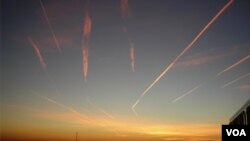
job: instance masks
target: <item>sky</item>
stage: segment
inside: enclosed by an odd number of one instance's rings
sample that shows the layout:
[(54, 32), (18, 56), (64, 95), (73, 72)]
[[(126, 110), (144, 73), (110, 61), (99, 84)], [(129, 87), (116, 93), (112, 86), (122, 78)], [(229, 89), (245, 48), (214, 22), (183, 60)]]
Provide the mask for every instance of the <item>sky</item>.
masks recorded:
[(55, 140), (68, 141), (79, 140), (86, 141), (115, 140), (130, 141), (135, 140), (180, 141), (221, 141), (221, 124), (228, 124), (230, 119), (250, 97), (250, 18), (250, 0), (191, 0), (187, 1), (177, 0), (62, 0), (2, 0), (1, 5), (1, 129), (1, 139), (8, 140), (26, 140), (35, 141), (41, 140), (48, 141)]

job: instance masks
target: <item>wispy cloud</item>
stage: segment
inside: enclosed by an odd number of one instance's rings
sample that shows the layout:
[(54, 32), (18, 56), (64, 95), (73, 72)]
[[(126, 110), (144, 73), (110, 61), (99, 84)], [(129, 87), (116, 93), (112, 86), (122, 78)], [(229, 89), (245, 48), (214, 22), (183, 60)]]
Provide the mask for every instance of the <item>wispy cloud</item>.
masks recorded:
[(250, 91), (250, 84), (247, 84), (239, 86), (239, 89), (242, 90), (246, 91)]
[(175, 67), (188, 67), (201, 65), (213, 62), (217, 60), (219, 60), (229, 56), (233, 54), (233, 53), (214, 54), (207, 52), (201, 52), (194, 54), (190, 55), (185, 58), (184, 58), (175, 64)]
[[(52, 47), (54, 43), (53, 38), (49, 36), (45, 37), (40, 38), (37, 42), (39, 43), (39, 45), (40, 49), (46, 53), (51, 53), (56, 52), (55, 48)], [(70, 48), (74, 46), (74, 44), (73, 35), (71, 36), (57, 36), (57, 39), (60, 44), (60, 47), (61, 49), (66, 48)]]

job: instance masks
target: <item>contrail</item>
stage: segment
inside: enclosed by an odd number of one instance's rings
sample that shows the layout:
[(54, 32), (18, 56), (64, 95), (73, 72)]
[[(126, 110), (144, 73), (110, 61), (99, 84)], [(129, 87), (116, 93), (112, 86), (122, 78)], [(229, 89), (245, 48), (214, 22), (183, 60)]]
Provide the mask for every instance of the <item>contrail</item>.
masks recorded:
[[(222, 71), (215, 76), (215, 78), (228, 71), (233, 68), (242, 63), (248, 59), (250, 58), (250, 55), (249, 55), (245, 57), (240, 60), (227, 68)], [(188, 95), (189, 95), (199, 88), (201, 85), (201, 84), (197, 86), (181, 96), (172, 101), (173, 102), (175, 102), (179, 100)], [(232, 81), (231, 81), (228, 83), (222, 86), (222, 88), (224, 88), (229, 85), (236, 82), (237, 81), (246, 77), (250, 75), (250, 73), (243, 75), (239, 77)]]
[(94, 104), (91, 100), (87, 98), (87, 102), (95, 108), (100, 112), (102, 113), (111, 119), (115, 119), (115, 117), (110, 114), (103, 109)]
[(238, 65), (244, 62), (249, 59), (250, 59), (250, 55), (247, 55), (247, 56), (238, 61), (232, 65), (220, 72), (215, 76), (217, 77), (226, 72), (232, 69)]
[(199, 85), (190, 90), (184, 94), (178, 97), (171, 102), (176, 102), (188, 95), (189, 95), (202, 86), (200, 83)]
[(57, 105), (68, 110), (73, 113), (78, 113), (73, 109), (58, 102), (52, 99), (45, 96), (39, 95), (41, 94), (36, 94), (37, 96), (43, 99), (45, 99), (45, 100)]
[(124, 19), (128, 17), (129, 17), (129, 7), (128, 0), (121, 0), (120, 7), (121, 5), (121, 10), (122, 18), (124, 18)]
[(59, 45), (59, 43), (57, 39), (53, 29), (50, 21), (47, 13), (44, 5), (43, 4), (42, 0), (40, 0), (40, 2), (43, 13), (48, 25), (54, 40), (57, 48), (60, 52), (61, 50), (61, 49)]
[(132, 110), (136, 117), (138, 117), (138, 114), (135, 109), (135, 106), (140, 102), (141, 98), (141, 96), (135, 103), (132, 107)]
[[(249, 59), (250, 55), (249, 55), (245, 57), (240, 60), (227, 68), (222, 71), (215, 76), (215, 78), (228, 71), (233, 68), (242, 63), (248, 59)], [(199, 88), (200, 88), (201, 84), (197, 86), (181, 96), (172, 101), (173, 102), (175, 102), (179, 100), (188, 95), (189, 95)], [(231, 84), (236, 82), (239, 81), (239, 80), (244, 78), (250, 75), (250, 73), (243, 75), (239, 77), (234, 80), (229, 82), (221, 87), (221, 88), (225, 88), (226, 86), (231, 85)]]
[[(116, 118), (110, 114), (103, 109), (94, 104), (89, 98), (87, 98), (87, 102), (101, 113), (102, 113), (109, 118), (113, 120)], [(105, 123), (101, 124), (97, 124), (100, 126), (109, 130), (113, 132), (117, 135), (119, 136), (120, 134), (120, 132), (114, 128), (112, 129), (108, 128), (109, 126), (107, 125), (111, 122), (107, 121), (106, 120), (107, 124)]]
[(41, 98), (47, 101), (57, 105), (71, 112), (75, 117), (76, 118), (80, 120), (81, 121), (89, 123), (90, 122), (89, 117), (86, 116), (81, 114), (81, 113), (78, 112), (74, 109), (58, 102), (52, 99), (45, 96), (43, 96), (39, 94), (34, 94)]
[(224, 88), (242, 79), (246, 77), (250, 76), (250, 73), (246, 73), (248, 74), (245, 74), (227, 83), (220, 88)]
[(134, 73), (135, 70), (135, 57), (134, 48), (134, 44), (132, 43), (130, 43), (130, 56), (131, 68)]
[(140, 101), (141, 98), (154, 86), (156, 82), (157, 82), (172, 68), (182, 55), (183, 56), (193, 45), (205, 32), (215, 21), (233, 2), (235, 0), (231, 0), (224, 6), (223, 7), (208, 23), (195, 37), (181, 53), (175, 58), (171, 64), (167, 66), (163, 72), (152, 82), (140, 96), (137, 101), (136, 101), (132, 107), (133, 111), (134, 110), (136, 106)]
[(92, 25), (92, 21), (89, 15), (89, 11), (87, 9), (84, 17), (83, 28), (83, 34), (82, 49), (82, 64), (83, 62), (82, 68), (85, 81), (86, 83), (88, 71), (88, 45), (91, 31)]
[(83, 34), (85, 45), (88, 45), (90, 35), (92, 26), (92, 21), (89, 15), (89, 12), (87, 11), (84, 18), (83, 30)]
[[(128, 0), (121, 0), (120, 3), (121, 11), (121, 15), (124, 20), (128, 19), (130, 15), (129, 10), (129, 5)], [(129, 51), (130, 53), (130, 60), (131, 68), (134, 73), (135, 69), (135, 60), (134, 47), (133, 43), (129, 41), (130, 47)], [(128, 30), (126, 25), (124, 25), (123, 28), (123, 32), (127, 34), (128, 34)]]
[(88, 70), (88, 48), (87, 47), (83, 47), (82, 50), (82, 61), (83, 65), (82, 63), (83, 69), (82, 67), (83, 70), (82, 71), (86, 82), (87, 78)]
[(47, 65), (42, 55), (40, 50), (34, 42), (31, 37), (29, 37), (27, 38), (29, 42), (33, 48), (37, 57), (39, 60), (41, 66), (45, 71), (47, 67)]

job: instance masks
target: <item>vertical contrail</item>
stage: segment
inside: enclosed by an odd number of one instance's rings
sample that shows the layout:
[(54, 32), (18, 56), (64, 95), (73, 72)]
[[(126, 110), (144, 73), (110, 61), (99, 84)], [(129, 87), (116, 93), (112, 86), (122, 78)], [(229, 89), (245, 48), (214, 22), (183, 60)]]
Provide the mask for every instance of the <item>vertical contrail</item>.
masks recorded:
[(78, 141), (78, 132), (76, 132), (76, 141)]
[[(130, 15), (129, 6), (128, 0), (121, 0), (120, 3), (121, 11), (121, 15), (124, 20), (124, 21), (128, 19)], [(130, 38), (129, 40), (129, 46), (130, 46), (129, 50), (130, 54), (130, 59), (131, 69), (134, 73), (135, 69), (135, 59), (134, 46), (133, 42), (130, 41)], [(128, 34), (128, 29), (126, 25), (124, 25), (123, 28), (123, 32), (126, 34)]]
[(178, 97), (171, 102), (176, 102), (188, 95), (189, 95), (202, 86), (201, 85), (200, 83), (199, 85), (190, 90), (184, 94)]
[(135, 58), (134, 47), (133, 43), (130, 43), (130, 56), (131, 68), (134, 73), (135, 70)]
[(85, 83), (87, 79), (88, 69), (88, 48), (87, 47), (83, 47), (82, 50), (82, 55), (83, 59), (82, 57), (83, 61), (82, 59), (83, 65), (82, 63), (83, 67), (83, 71), (82, 69), (85, 80)]
[(235, 79), (227, 83), (220, 88), (224, 88), (240, 80), (249, 76), (250, 76), (250, 73), (246, 73), (248, 74), (240, 75), (242, 76), (238, 77)]
[(232, 69), (238, 65), (246, 61), (246, 60), (250, 59), (250, 55), (247, 55), (247, 56), (238, 61), (225, 69), (218, 73), (216, 76), (217, 77), (228, 71)]
[(30, 37), (27, 38), (29, 42), (33, 48), (37, 57), (39, 60), (41, 66), (45, 71), (47, 67), (47, 65), (42, 55), (40, 50), (34, 42), (32, 38)]
[(40, 2), (43, 13), (48, 25), (54, 40), (57, 48), (60, 52), (61, 51), (61, 47), (60, 49), (59, 43), (53, 29), (50, 21), (47, 13), (44, 5), (43, 4), (42, 0), (40, 0)]
[(89, 54), (88, 49), (89, 40), (92, 26), (92, 21), (90, 16), (89, 13), (88, 9), (87, 9), (84, 17), (83, 26), (83, 33), (82, 50), (82, 68), (85, 81), (87, 80), (88, 70), (88, 58)]
[(89, 14), (89, 13), (88, 9), (87, 11), (84, 18), (83, 31), (83, 35), (85, 44), (87, 44), (88, 45), (90, 34), (91, 33), (92, 21)]
[(129, 17), (129, 7), (128, 0), (121, 0), (120, 7), (121, 5), (121, 10), (122, 18), (126, 19), (127, 18)]
[(231, 0), (224, 6), (223, 7), (207, 24), (195, 37), (181, 53), (174, 59), (172, 63), (168, 65), (162, 73), (152, 82), (140, 96), (137, 100), (133, 105), (132, 108), (134, 112), (136, 106), (140, 101), (143, 96), (154, 86), (156, 82), (157, 82), (170, 70), (179, 59), (181, 57), (190, 49), (193, 45), (205, 32), (215, 21), (233, 2), (235, 0)]

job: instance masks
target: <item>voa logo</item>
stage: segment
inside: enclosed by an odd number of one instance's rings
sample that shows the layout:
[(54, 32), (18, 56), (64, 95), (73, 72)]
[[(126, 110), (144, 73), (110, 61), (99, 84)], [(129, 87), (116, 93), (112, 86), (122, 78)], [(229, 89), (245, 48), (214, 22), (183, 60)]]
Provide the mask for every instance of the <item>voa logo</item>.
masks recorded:
[(250, 131), (250, 126), (248, 125), (222, 125), (222, 141), (233, 141), (231, 140), (236, 141), (234, 140), (239, 141), (250, 141), (249, 139)]
[(237, 129), (226, 129), (227, 136), (232, 136), (230, 135), (235, 136), (246, 136), (246, 133), (244, 129), (239, 129), (241, 130)]

